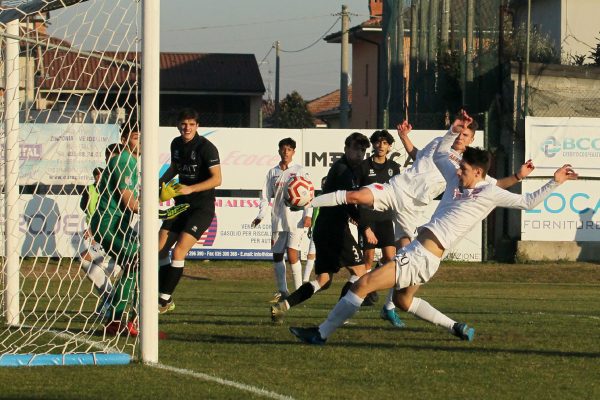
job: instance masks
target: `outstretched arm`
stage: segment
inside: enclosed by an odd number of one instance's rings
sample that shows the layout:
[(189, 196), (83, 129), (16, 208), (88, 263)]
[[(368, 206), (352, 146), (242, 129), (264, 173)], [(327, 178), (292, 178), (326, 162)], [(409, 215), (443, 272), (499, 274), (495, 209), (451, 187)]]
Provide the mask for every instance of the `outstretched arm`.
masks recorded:
[(436, 166), (439, 170), (447, 183), (448, 182), (456, 178), (456, 166), (449, 160), (449, 153), (452, 145), (457, 135), (460, 134), (465, 127), (469, 127), (473, 120), (464, 110), (461, 110), (461, 114), (453, 123), (449, 130), (442, 138), (433, 155), (433, 159)]
[(505, 177), (497, 180), (496, 185), (501, 188), (506, 189), (512, 186), (521, 181), (531, 174), (535, 168), (531, 159), (523, 164), (520, 168), (519, 171), (515, 172), (512, 176)]
[(412, 125), (410, 125), (406, 120), (401, 124), (397, 124), (397, 131), (400, 139), (406, 151), (411, 158), (415, 160), (419, 149), (415, 147), (409, 137), (409, 134), (412, 129)]
[(554, 178), (534, 192), (521, 195), (514, 194), (504, 190), (498, 190), (498, 194), (496, 198), (496, 205), (502, 207), (521, 209), (533, 209), (546, 198), (561, 184), (569, 180), (576, 180), (578, 175), (569, 164), (565, 164), (564, 166), (556, 170), (554, 174)]

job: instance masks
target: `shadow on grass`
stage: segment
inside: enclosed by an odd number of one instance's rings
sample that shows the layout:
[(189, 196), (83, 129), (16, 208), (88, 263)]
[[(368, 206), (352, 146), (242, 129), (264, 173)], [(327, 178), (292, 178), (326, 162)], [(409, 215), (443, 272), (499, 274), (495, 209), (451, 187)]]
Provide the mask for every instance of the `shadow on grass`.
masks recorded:
[[(530, 356), (567, 357), (568, 358), (600, 358), (600, 352), (582, 352), (551, 350), (509, 349), (494, 349), (477, 347), (473, 344), (465, 343), (449, 338), (448, 341), (458, 344), (461, 343), (469, 347), (463, 347), (432, 345), (423, 345), (392, 343), (362, 342), (340, 342), (330, 341), (324, 346), (333, 348), (376, 349), (394, 349), (417, 350), (439, 351), (453, 353), (459, 353), (486, 354), (490, 355), (499, 354), (508, 354)], [(173, 341), (184, 342), (200, 342), (209, 343), (232, 344), (271, 345), (297, 345), (310, 346), (293, 339), (293, 335), (290, 340), (284, 339), (280, 340), (261, 337), (222, 335), (198, 334), (193, 336), (193, 338), (182, 335), (170, 334), (169, 339)], [(321, 346), (313, 346), (318, 348)]]

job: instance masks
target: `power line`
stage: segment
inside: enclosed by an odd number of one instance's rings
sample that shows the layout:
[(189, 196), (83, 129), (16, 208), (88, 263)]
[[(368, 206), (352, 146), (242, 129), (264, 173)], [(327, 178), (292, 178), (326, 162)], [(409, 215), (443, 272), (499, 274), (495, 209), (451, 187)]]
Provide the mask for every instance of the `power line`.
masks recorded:
[(269, 55), (272, 51), (274, 47), (273, 45), (272, 45), (269, 50), (266, 54), (261, 60), (258, 64), (261, 65)]
[(290, 53), (295, 53), (303, 51), (308, 49), (312, 47), (318, 43), (334, 28), (338, 21), (340, 21), (341, 17), (338, 17), (335, 21), (330, 28), (311, 44), (303, 48), (296, 50), (286, 50), (280, 49), (281, 52)]
[(210, 29), (214, 29), (231, 28), (248, 26), (269, 24), (286, 22), (304, 20), (309, 20), (319, 18), (330, 17), (330, 15), (317, 15), (319, 16), (304, 17), (294, 18), (275, 20), (263, 21), (259, 21), (248, 23), (238, 24), (216, 25), (203, 26), (186, 28), (174, 29), (169, 29), (163, 31), (165, 32), (181, 32), (203, 30)]

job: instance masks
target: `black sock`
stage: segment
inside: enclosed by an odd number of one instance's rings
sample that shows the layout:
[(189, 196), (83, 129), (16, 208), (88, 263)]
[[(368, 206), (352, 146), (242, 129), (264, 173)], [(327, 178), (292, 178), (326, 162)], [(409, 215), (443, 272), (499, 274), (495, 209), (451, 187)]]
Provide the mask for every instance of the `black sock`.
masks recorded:
[(290, 307), (292, 307), (303, 302), (313, 296), (314, 292), (314, 288), (312, 284), (308, 282), (303, 284), (286, 299)]
[(183, 272), (183, 268), (174, 267), (170, 265), (166, 267), (163, 275), (161, 270), (160, 276), (159, 291), (162, 294), (167, 294), (172, 295), (181, 277)]
[(164, 290), (164, 283), (166, 280), (166, 278), (170, 264), (165, 264), (167, 265), (160, 265), (159, 268), (159, 293), (165, 293)]
[(353, 284), (353, 282), (351, 282), (347, 281), (344, 285), (341, 291), (339, 299), (340, 298), (344, 297), (349, 290)]

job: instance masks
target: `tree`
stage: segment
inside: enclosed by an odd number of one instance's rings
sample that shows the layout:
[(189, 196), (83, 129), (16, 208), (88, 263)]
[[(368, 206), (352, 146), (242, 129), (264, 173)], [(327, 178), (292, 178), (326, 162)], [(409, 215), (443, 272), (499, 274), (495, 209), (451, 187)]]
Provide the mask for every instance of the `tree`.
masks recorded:
[[(588, 57), (588, 58), (592, 60), (594, 65), (599, 66), (600, 66), (600, 41), (598, 44), (597, 42), (595, 49), (593, 49)], [(600, 40), (600, 38), (596, 38), (596, 40)]]
[(281, 101), (278, 113), (274, 115), (274, 126), (281, 128), (314, 128), (315, 126), (313, 117), (309, 111), (306, 103), (298, 92), (294, 91), (289, 94)]

